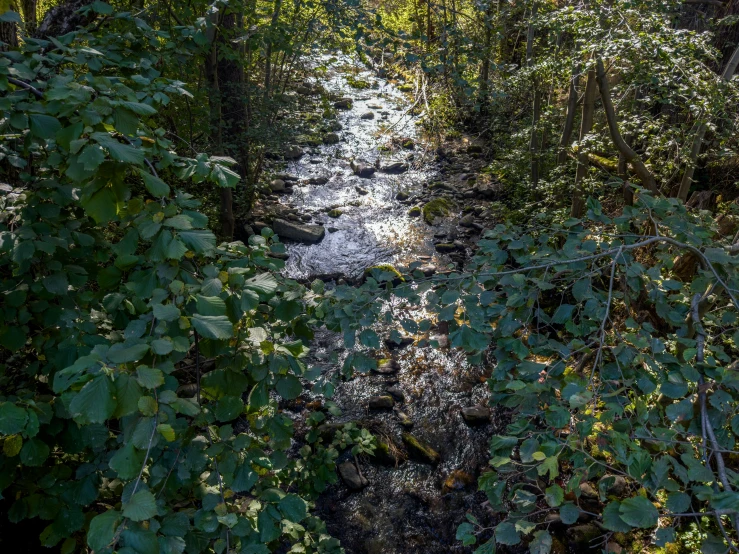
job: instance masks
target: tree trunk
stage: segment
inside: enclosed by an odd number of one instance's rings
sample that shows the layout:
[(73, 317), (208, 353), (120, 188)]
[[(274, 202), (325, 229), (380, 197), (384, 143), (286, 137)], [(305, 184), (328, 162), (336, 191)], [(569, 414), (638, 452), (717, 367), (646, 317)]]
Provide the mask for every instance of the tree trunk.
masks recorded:
[(25, 30), (26, 34), (30, 36), (34, 33), (37, 26), (37, 0), (22, 0), (23, 20), (24, 18)]
[[(16, 48), (18, 46), (17, 25), (16, 23), (11, 21), (5, 22), (0, 22), (0, 47), (0, 51), (4, 51)], [(7, 11), (16, 11), (16, 6), (11, 2), (7, 4)], [(2, 9), (0, 9), (0, 13), (4, 13)]]
[(264, 95), (265, 102), (269, 101), (271, 84), (272, 62), (272, 50), (273, 44), (271, 35), (275, 30), (280, 16), (282, 4), (282, 0), (275, 0), (274, 9), (268, 33), (267, 41), (265, 49), (265, 72)]
[[(541, 109), (541, 93), (537, 76), (532, 74), (534, 93), (532, 116), (532, 124), (529, 148), (530, 158), (530, 175), (532, 184), (536, 189), (539, 180), (538, 137), (538, 127)], [(530, 17), (527, 35), (526, 56), (526, 67), (531, 68), (533, 64), (533, 49), (536, 29), (534, 20), (538, 12), (538, 6), (534, 0)]]
[[(677, 197), (684, 202), (687, 201), (697, 162), (708, 126), (708, 122), (697, 124), (691, 149), (690, 156), (677, 193)], [(739, 64), (739, 46), (736, 47), (721, 76), (723, 80), (727, 81), (731, 80)]]
[(580, 142), (577, 158), (577, 167), (574, 190), (571, 207), (571, 217), (576, 218), (582, 217), (584, 210), (584, 196), (582, 188), (582, 183), (586, 176), (588, 171), (588, 156), (582, 144), (582, 142), (592, 129), (596, 91), (596, 73), (594, 69), (589, 69), (587, 76), (585, 94), (583, 101), (582, 115), (582, 119), (579, 138)]
[(569, 147), (571, 142), (572, 133), (574, 129), (574, 122), (578, 99), (578, 90), (580, 79), (581, 66), (578, 64), (574, 67), (572, 79), (570, 81), (570, 85), (564, 126), (559, 145), (559, 150), (557, 160), (557, 165), (562, 165), (567, 160)]
[(656, 197), (660, 193), (653, 175), (648, 169), (635, 151), (628, 145), (619, 132), (617, 118), (610, 94), (609, 86), (603, 63), (599, 56), (596, 61), (597, 69), (597, 79), (601, 94), (601, 98), (605, 112), (612, 140), (619, 151), (624, 157), (627, 163), (631, 164), (635, 172), (641, 181), (643, 186), (649, 189)]

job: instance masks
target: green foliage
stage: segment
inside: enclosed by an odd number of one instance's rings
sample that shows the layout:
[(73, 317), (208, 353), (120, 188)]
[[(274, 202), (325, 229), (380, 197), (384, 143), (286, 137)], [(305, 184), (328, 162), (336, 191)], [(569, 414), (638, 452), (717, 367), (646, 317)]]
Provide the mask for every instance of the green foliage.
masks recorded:
[[(304, 361), (311, 332), (330, 305), (321, 295), (279, 275), (284, 263), (269, 255), (275, 240), (255, 235), (248, 243), (218, 243), (191, 187), (234, 187), (239, 179), (228, 157), (178, 155), (158, 117), (170, 101), (191, 96), (178, 81), (166, 78), (155, 67), (162, 56), (186, 56), (197, 50), (187, 26), (171, 33), (154, 29), (127, 13), (111, 12), (111, 34), (80, 32), (50, 41), (27, 40), (22, 49), (0, 57), (0, 103), (4, 114), (0, 158), (4, 178), (0, 232), (0, 343), (3, 349), (0, 403), (0, 491), (11, 503), (12, 521), (40, 517), (48, 523), (40, 541), (50, 548), (70, 538), (98, 552), (126, 551), (147, 552), (265, 552), (289, 544), (294, 552), (341, 552), (338, 542), (326, 535), (323, 524), (309, 513), (311, 498), (333, 478), (335, 457), (317, 439), (310, 457), (287, 458), (294, 425), (279, 409), (276, 395), (292, 400), (303, 392), (303, 379), (310, 379)], [(373, 442), (364, 432), (351, 438), (358, 452), (370, 452)], [(10, 77), (20, 77), (27, 86), (10, 83)], [(194, 399), (187, 385), (199, 386)]]

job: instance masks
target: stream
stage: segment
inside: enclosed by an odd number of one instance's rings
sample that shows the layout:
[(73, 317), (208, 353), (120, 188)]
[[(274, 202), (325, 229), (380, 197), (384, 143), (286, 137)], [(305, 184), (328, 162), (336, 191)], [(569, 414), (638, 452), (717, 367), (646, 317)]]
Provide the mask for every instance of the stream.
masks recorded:
[[(487, 394), (482, 369), (467, 365), (464, 355), (450, 349), (410, 346), (382, 354), (396, 361), (397, 372), (359, 375), (338, 385), (334, 399), (343, 414), (329, 419), (331, 423), (360, 422), (399, 455), (399, 463), (383, 465), (368, 456), (358, 461), (367, 486), (354, 491), (341, 479), (319, 498), (316, 513), (326, 521), (329, 532), (340, 540), (348, 554), (380, 554), (472, 552), (455, 539), (456, 528), (468, 511), (484, 518), (485, 494), (477, 492), (477, 479), (488, 458), (488, 443), (494, 424), (484, 421), (476, 426), (466, 424), (460, 409), (486, 403)], [(418, 116), (410, 115), (411, 99), (396, 86), (348, 58), (323, 59), (328, 69), (318, 82), (334, 98), (351, 99), (351, 109), (338, 110), (340, 142), (313, 147), (305, 156), (288, 164), (284, 172), (297, 182), (291, 195), (282, 196), (279, 201), (323, 224), (328, 231), (319, 244), (289, 243), (285, 274), (297, 279), (360, 277), (366, 268), (383, 262), (402, 267), (414, 261), (445, 268), (451, 260), (435, 251), (434, 236), (440, 236), (439, 229), (456, 225), (451, 219), (432, 226), (419, 217), (408, 216), (409, 207), (420, 203), (418, 196), (439, 173), (418, 130)], [(337, 371), (346, 353), (341, 336), (324, 330), (316, 334), (311, 361), (326, 372)], [(440, 456), (437, 464), (419, 461), (403, 442), (404, 432), (430, 445)], [(380, 169), (394, 162), (407, 165), (409, 170), (398, 175), (375, 171), (370, 179), (355, 175), (351, 162), (376, 167), (378, 158)], [(393, 408), (369, 409), (369, 398), (388, 395), (388, 387), (394, 400)], [(347, 84), (347, 75), (371, 84), (371, 88), (358, 90)], [(442, 345), (447, 341), (443, 328), (431, 331)]]

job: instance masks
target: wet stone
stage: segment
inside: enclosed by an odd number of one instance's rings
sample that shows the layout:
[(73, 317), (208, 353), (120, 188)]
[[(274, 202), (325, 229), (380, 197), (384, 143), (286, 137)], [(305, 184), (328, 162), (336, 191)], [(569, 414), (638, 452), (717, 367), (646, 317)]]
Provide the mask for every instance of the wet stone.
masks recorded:
[(316, 243), (321, 241), (325, 234), (325, 230), (323, 226), (302, 224), (291, 222), (281, 219), (275, 219), (273, 223), (273, 229), (276, 234), (283, 238), (299, 242), (312, 243)]
[(365, 195), (369, 194), (369, 190), (366, 189), (362, 187), (356, 186), (355, 189), (359, 195)]
[(398, 402), (404, 402), (405, 398), (403, 390), (397, 386), (391, 386), (386, 389), (387, 393), (391, 396)]
[(298, 159), (302, 157), (305, 153), (301, 147), (297, 145), (290, 145), (282, 151), (282, 156), (286, 159), (292, 160), (294, 159)]
[(474, 476), (462, 470), (455, 470), (444, 481), (442, 488), (443, 492), (450, 492), (462, 490), (475, 484), (476, 480)]
[(286, 184), (284, 180), (279, 179), (275, 179), (270, 183), (270, 187), (273, 193), (274, 192), (281, 192), (285, 190), (286, 186)]
[(459, 222), (459, 225), (463, 227), (471, 227), (474, 222), (473, 215), (469, 214), (461, 218)]
[(392, 374), (398, 372), (400, 369), (400, 364), (395, 360), (389, 359), (385, 359), (378, 362), (378, 366), (375, 372), (382, 374)]
[(350, 98), (343, 98), (334, 102), (333, 106), (337, 109), (346, 110), (351, 109), (352, 105), (352, 99)]
[(599, 481), (599, 490), (605, 490), (607, 496), (615, 496), (620, 498), (626, 495), (628, 491), (628, 487), (626, 479), (620, 475), (604, 475)]
[(337, 469), (342, 480), (349, 489), (356, 491), (361, 490), (369, 484), (368, 480), (364, 476), (359, 474), (355, 465), (350, 462), (345, 462), (338, 465)]
[(375, 118), (375, 114), (372, 112), (365, 112), (367, 113), (363, 113), (360, 117), (360, 119), (367, 120), (371, 120)]
[(402, 433), (402, 439), (409, 453), (410, 457), (420, 462), (435, 465), (439, 463), (440, 459), (440, 455), (431, 445), (409, 433)]
[(400, 201), (402, 201), (407, 200), (410, 196), (411, 195), (407, 192), (405, 191), (401, 191), (396, 194), (396, 199)]
[(491, 413), (487, 407), (481, 406), (473, 406), (462, 409), (462, 415), (466, 423), (470, 425), (479, 425), (487, 423), (490, 421)]
[(326, 134), (323, 138), (323, 142), (326, 144), (335, 144), (339, 142), (340, 140), (340, 136), (335, 132), (331, 132)]
[(382, 166), (381, 171), (385, 173), (392, 174), (399, 174), (407, 172), (409, 168), (408, 164), (401, 162), (392, 162), (392, 163)]
[(395, 414), (399, 421), (400, 425), (408, 429), (412, 428), (414, 424), (412, 418), (406, 413), (401, 410), (396, 406), (395, 409)]
[(435, 249), (439, 252), (445, 253), (452, 252), (457, 250), (457, 248), (456, 244), (452, 243), (438, 243), (435, 245)]
[(395, 402), (392, 396), (375, 396), (369, 398), (369, 402), (368, 404), (370, 409), (380, 410), (381, 409), (390, 409), (394, 406)]

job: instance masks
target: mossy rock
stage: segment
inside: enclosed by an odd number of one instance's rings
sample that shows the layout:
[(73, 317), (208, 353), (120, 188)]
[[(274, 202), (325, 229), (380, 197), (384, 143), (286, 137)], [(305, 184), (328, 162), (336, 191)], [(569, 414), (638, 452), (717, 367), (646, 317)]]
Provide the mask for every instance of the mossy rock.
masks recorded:
[(429, 224), (433, 224), (435, 217), (446, 217), (450, 215), (451, 210), (454, 205), (449, 199), (443, 198), (437, 198), (425, 204), (422, 209), (422, 213), (425, 221)]
[(419, 206), (415, 206), (410, 209), (407, 212), (409, 216), (414, 217), (418, 217), (421, 215), (422, 211), (420, 207)]
[(352, 76), (348, 76), (346, 79), (347, 83), (353, 88), (360, 90), (368, 89), (371, 86), (369, 82), (361, 79), (358, 79)]
[(373, 270), (378, 270), (382, 273), (387, 273), (392, 274), (392, 279), (384, 279), (387, 280), (391, 280), (394, 282), (403, 282), (405, 281), (402, 275), (393, 265), (389, 264), (377, 264), (379, 265), (372, 266), (365, 269), (364, 274), (365, 277), (369, 277), (372, 276)]
[(333, 209), (328, 212), (327, 213), (328, 216), (332, 218), (338, 218), (342, 215), (342, 211), (338, 209)]
[(393, 444), (377, 440), (376, 443), (377, 446), (373, 454), (374, 460), (378, 463), (389, 466), (396, 466), (401, 464), (406, 461), (407, 458), (403, 452), (401, 451)]
[(415, 89), (414, 85), (407, 83), (402, 85), (398, 86), (398, 90), (402, 92), (413, 92)]
[(420, 462), (427, 463), (434, 465), (438, 464), (441, 458), (440, 455), (431, 445), (409, 433), (403, 433), (402, 438), (403, 442), (408, 450), (410, 457)]

